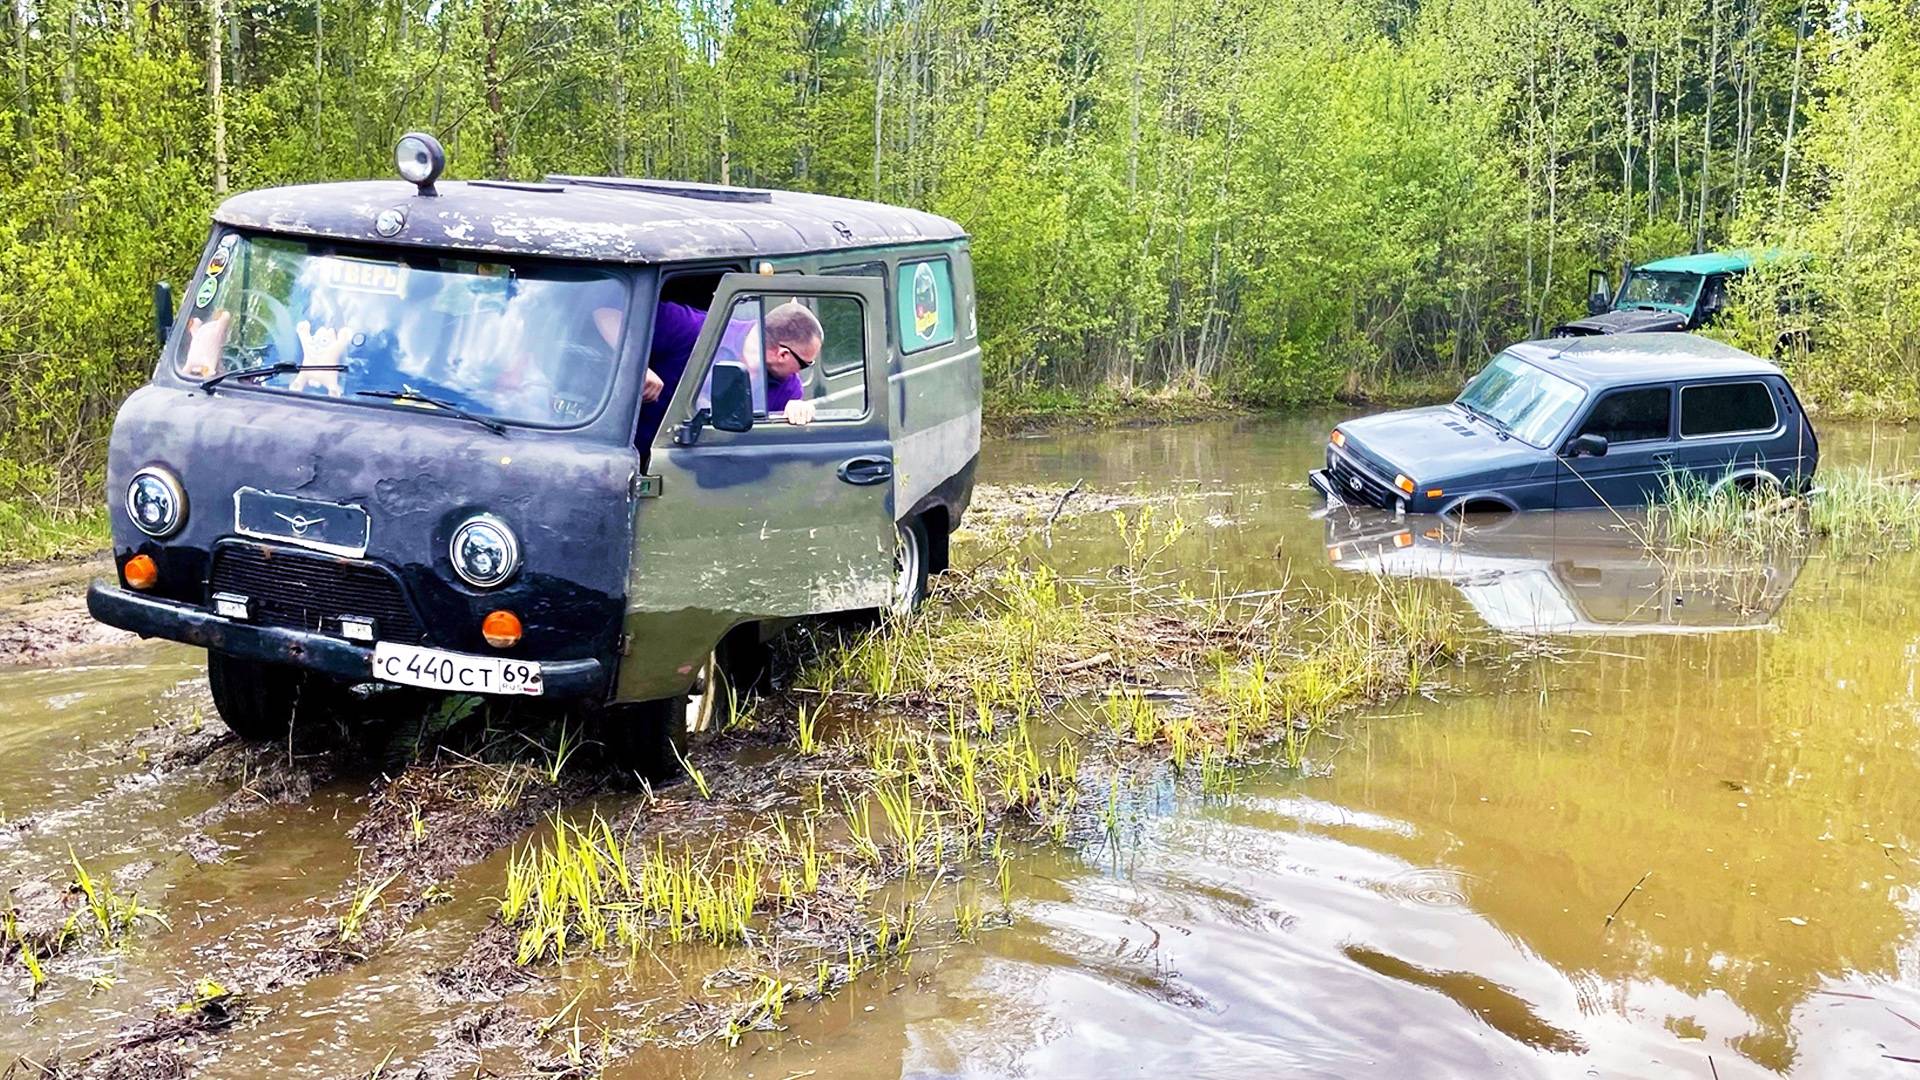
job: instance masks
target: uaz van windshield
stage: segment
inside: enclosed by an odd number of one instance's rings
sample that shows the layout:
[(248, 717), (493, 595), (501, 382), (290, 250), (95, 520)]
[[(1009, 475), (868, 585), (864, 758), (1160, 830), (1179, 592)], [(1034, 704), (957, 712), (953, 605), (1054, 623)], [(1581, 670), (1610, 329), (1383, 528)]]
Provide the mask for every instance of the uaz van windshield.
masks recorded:
[(533, 426), (576, 426), (598, 414), (611, 384), (628, 308), (628, 282), (613, 273), (593, 269), (478, 262), (417, 253), (375, 253), (281, 238), (228, 233), (210, 256), (173, 349), (175, 370), (194, 381), (277, 364), (297, 365), (300, 369), (245, 381), (278, 392), (346, 398), (391, 407), (434, 407)]
[(1562, 428), (1584, 397), (1584, 391), (1576, 384), (1505, 353), (1501, 354), (1463, 389), (1455, 403), (1511, 435), (1535, 447), (1544, 447)]

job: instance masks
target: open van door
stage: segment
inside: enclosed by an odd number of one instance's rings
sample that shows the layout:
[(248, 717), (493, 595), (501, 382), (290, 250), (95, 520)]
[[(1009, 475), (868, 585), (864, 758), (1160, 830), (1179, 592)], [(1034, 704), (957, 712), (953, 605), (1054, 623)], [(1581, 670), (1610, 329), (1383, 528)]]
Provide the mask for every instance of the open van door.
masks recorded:
[[(724, 275), (651, 451), (649, 474), (641, 478), (627, 588), (627, 654), (621, 659), (617, 699), (646, 700), (684, 692), (707, 653), (729, 629), (744, 622), (886, 606), (892, 594), (896, 543), (892, 450), (888, 426), (889, 357), (883, 284), (869, 277)], [(795, 425), (767, 409), (768, 385), (763, 363), (766, 314), (791, 301), (809, 307), (824, 327), (824, 340), (813, 368), (801, 374), (816, 414), (811, 424)], [(818, 377), (827, 370), (840, 374), (830, 385)], [(865, 378), (843, 378), (856, 367)]]
[(1613, 300), (1610, 282), (1606, 270), (1590, 269), (1588, 273), (1588, 285), (1587, 314), (1592, 315), (1599, 315), (1611, 309)]

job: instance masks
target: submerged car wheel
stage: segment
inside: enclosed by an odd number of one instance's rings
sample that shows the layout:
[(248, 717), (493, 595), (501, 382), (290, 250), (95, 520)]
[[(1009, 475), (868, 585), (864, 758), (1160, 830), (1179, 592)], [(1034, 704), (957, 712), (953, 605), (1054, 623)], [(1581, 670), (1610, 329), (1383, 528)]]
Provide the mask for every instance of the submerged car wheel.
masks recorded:
[(297, 709), (305, 702), (311, 706), (332, 688), (329, 682), (290, 666), (241, 659), (210, 651), (208, 655), (208, 680), (215, 707), (223, 722), (237, 735), (248, 741), (272, 741), (283, 739), (291, 729)]
[(898, 539), (894, 561), (895, 575), (889, 613), (898, 616), (909, 614), (923, 602), (927, 594), (929, 545), (925, 524), (921, 518), (914, 517), (897, 524)]

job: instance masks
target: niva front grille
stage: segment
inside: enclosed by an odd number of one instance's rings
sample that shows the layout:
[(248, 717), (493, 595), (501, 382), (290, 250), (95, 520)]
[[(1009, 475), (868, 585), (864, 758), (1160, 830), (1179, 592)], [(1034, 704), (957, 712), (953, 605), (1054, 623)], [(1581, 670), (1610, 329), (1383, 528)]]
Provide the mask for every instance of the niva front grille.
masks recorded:
[(407, 600), (401, 582), (389, 569), (370, 562), (266, 545), (226, 542), (215, 549), (209, 581), (209, 594), (228, 593), (247, 597), (251, 602), (251, 621), (257, 625), (341, 635), (341, 616), (374, 620), (377, 639), (406, 644), (426, 644), (426, 634)]
[(1391, 509), (1399, 495), (1357, 469), (1341, 455), (1329, 455), (1328, 475), (1335, 489), (1344, 501), (1361, 503), (1384, 509)]

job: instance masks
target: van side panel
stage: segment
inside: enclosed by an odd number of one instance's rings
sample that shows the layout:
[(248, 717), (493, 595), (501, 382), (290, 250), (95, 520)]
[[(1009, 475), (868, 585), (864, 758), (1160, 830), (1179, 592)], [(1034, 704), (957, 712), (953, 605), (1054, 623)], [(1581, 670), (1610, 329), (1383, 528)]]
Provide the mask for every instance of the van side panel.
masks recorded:
[[(925, 254), (946, 256), (950, 261), (955, 309), (955, 341), (911, 354), (900, 354), (897, 325), (892, 339), (894, 370), (890, 377), (890, 426), (894, 447), (896, 511), (904, 514), (938, 491), (957, 513), (970, 498), (970, 466), (980, 452), (981, 434), (982, 371), (970, 251), (964, 244), (941, 247)], [(965, 491), (955, 491), (950, 481), (965, 474)], [(900, 254), (900, 261), (912, 261), (922, 253)]]

